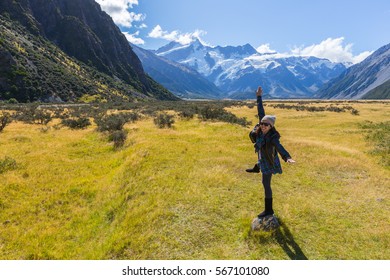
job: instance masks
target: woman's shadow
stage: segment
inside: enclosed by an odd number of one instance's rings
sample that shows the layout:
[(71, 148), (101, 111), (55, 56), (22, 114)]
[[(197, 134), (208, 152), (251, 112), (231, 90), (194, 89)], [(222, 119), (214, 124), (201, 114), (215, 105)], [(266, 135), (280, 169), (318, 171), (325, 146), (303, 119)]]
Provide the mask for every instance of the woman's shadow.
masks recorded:
[(278, 243), (289, 257), (292, 260), (308, 260), (304, 253), (300, 247), (295, 241), (293, 236), (288, 228), (284, 222), (279, 218), (278, 218), (280, 226), (274, 231), (272, 235), (273, 237)]

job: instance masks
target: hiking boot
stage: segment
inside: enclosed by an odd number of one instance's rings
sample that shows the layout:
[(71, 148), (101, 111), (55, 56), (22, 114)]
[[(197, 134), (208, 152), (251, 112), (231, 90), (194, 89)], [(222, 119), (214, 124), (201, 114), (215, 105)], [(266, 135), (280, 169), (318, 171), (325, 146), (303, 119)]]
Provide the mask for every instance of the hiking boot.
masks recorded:
[(260, 171), (259, 167), (256, 163), (252, 169), (246, 169), (246, 172), (251, 173), (259, 173)]
[(270, 215), (273, 215), (274, 213), (272, 204), (273, 200), (272, 198), (265, 198), (265, 211), (264, 211), (258, 215), (259, 220), (260, 219)]

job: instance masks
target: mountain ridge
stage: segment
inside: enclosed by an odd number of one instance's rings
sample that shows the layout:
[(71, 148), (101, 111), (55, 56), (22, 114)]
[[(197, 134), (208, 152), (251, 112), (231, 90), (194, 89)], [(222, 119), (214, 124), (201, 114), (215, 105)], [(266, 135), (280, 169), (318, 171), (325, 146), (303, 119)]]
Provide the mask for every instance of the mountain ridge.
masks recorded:
[[(101, 10), (100, 6), (93, 0), (23, 0), (18, 2), (11, 0), (2, 0), (0, 4), (0, 13), (3, 17), (3, 22), (17, 22), (26, 29), (24, 33), (31, 33), (26, 36), (37, 42), (48, 40), (45, 45), (49, 51), (56, 48), (48, 45), (55, 45), (66, 55), (66, 59), (75, 59), (112, 79), (112, 86), (116, 81), (122, 86), (116, 86), (115, 91), (124, 91), (119, 94), (131, 99), (135, 97), (177, 100), (175, 96), (156, 82), (146, 74), (140, 61), (129, 45), (125, 37), (107, 14)], [(33, 55), (43, 57), (45, 54), (31, 48), (23, 54), (10, 42), (6, 41), (0, 47), (1, 60), (5, 63), (15, 63), (12, 67), (3, 66), (2, 70), (5, 76), (11, 76), (18, 72), (11, 69), (13, 67), (20, 68), (23, 73), (27, 74), (29, 81), (33, 81), (37, 76), (32, 75), (28, 63), (49, 63), (48, 60), (32, 58)], [(3, 79), (0, 88), (0, 98), (12, 97), (22, 100), (46, 100), (51, 93), (47, 92), (34, 93), (29, 95), (29, 86), (23, 83), (23, 77), (19, 77), (15, 80)], [(12, 26), (8, 25), (7, 30), (3, 29), (4, 34), (14, 33), (16, 40), (22, 39), (23, 36), (16, 34), (18, 29), (12, 30)], [(52, 84), (48, 85), (43, 83), (44, 91), (57, 87)], [(58, 60), (56, 67), (62, 68), (63, 61)], [(91, 94), (99, 94), (97, 86)], [(29, 47), (23, 40), (17, 43)], [(17, 86), (13, 88), (12, 82), (17, 82)], [(79, 79), (80, 85), (85, 83)], [(63, 98), (69, 99), (62, 93)], [(91, 80), (87, 84), (92, 85)], [(43, 71), (43, 66), (39, 68)], [(53, 66), (45, 65), (49, 68)]]
[(157, 55), (187, 66), (192, 68), (201, 74), (207, 79), (215, 84), (221, 91), (225, 93), (225, 98), (233, 98), (245, 99), (251, 97), (258, 84), (262, 84), (265, 90), (274, 98), (309, 98), (326, 82), (336, 77), (346, 69), (345, 65), (341, 63), (333, 63), (326, 59), (322, 59), (314, 57), (284, 57), (279, 54), (260, 54), (249, 44), (235, 47), (229, 46), (223, 47), (219, 46), (213, 47), (203, 45), (198, 39), (193, 42), (184, 46), (175, 42), (171, 42), (153, 52)]
[(145, 50), (132, 44), (133, 49), (143, 64), (145, 71), (157, 81), (181, 98), (201, 99), (205, 98), (210, 99), (218, 99), (221, 95), (221, 91), (211, 82), (205, 78), (195, 70), (183, 64), (178, 63), (156, 55), (151, 51)]
[(376, 51), (360, 63), (353, 65), (344, 72), (338, 77), (330, 81), (321, 88), (316, 95), (318, 98), (345, 99), (367, 99), (372, 98), (376, 99), (385, 98), (390, 98), (389, 90), (390, 76), (390, 44), (387, 44)]

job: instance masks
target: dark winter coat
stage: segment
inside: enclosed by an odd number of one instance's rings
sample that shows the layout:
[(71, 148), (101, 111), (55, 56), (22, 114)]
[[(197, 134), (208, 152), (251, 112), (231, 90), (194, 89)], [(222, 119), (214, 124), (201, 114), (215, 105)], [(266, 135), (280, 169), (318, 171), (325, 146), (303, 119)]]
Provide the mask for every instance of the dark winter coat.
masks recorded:
[(280, 162), (278, 156), (278, 152), (284, 161), (286, 161), (291, 157), (285, 148), (281, 145), (280, 140), (280, 134), (273, 127), (268, 133), (264, 135), (260, 132), (256, 139), (255, 148), (256, 152), (260, 152), (259, 161), (260, 167), (263, 173), (282, 173)]
[[(273, 126), (267, 134), (263, 135), (261, 131), (257, 130), (258, 133), (255, 132), (256, 126), (253, 131), (251, 131), (250, 135), (251, 141), (255, 140), (255, 148), (256, 152), (260, 152), (258, 164), (262, 172), (266, 174), (269, 173), (282, 173), (280, 162), (278, 156), (278, 152), (284, 161), (286, 161), (291, 157), (285, 148), (281, 145), (280, 140), (280, 135)], [(258, 96), (257, 101), (257, 105), (259, 120), (259, 124), (261, 120), (265, 115), (265, 112), (262, 103), (262, 98)]]

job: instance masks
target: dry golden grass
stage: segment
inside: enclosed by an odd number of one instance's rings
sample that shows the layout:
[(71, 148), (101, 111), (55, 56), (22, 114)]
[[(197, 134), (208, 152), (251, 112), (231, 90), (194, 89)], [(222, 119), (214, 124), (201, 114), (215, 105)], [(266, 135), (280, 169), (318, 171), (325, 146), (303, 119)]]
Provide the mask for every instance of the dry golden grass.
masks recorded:
[[(0, 255), (2, 259), (326, 259), (390, 259), (390, 205), (389, 201), (390, 169), (379, 162), (381, 158), (369, 153), (374, 148), (366, 139), (366, 133), (358, 124), (370, 121), (377, 123), (390, 120), (390, 104), (357, 102), (352, 106), (360, 111), (358, 116), (348, 113), (295, 111), (266, 106), (266, 113), (277, 115), (276, 125), (282, 136), (281, 141), (297, 162), (294, 166), (283, 164), (283, 174), (273, 177), (274, 208), (283, 225), (278, 231), (271, 233), (254, 233), (250, 231), (250, 222), (263, 208), (263, 192), (260, 175), (248, 174), (244, 171), (257, 161), (248, 136), (249, 128), (218, 122), (203, 122), (196, 119), (188, 120), (176, 119), (173, 129), (157, 129), (152, 119), (144, 119), (125, 127), (130, 133), (123, 149), (115, 150), (103, 134), (96, 132), (94, 127), (79, 131), (66, 129), (42, 131), (41, 126), (13, 122), (0, 133), (0, 161), (9, 156), (17, 162), (17, 168), (0, 173)], [(255, 122), (256, 108), (234, 107), (228, 110)]]

